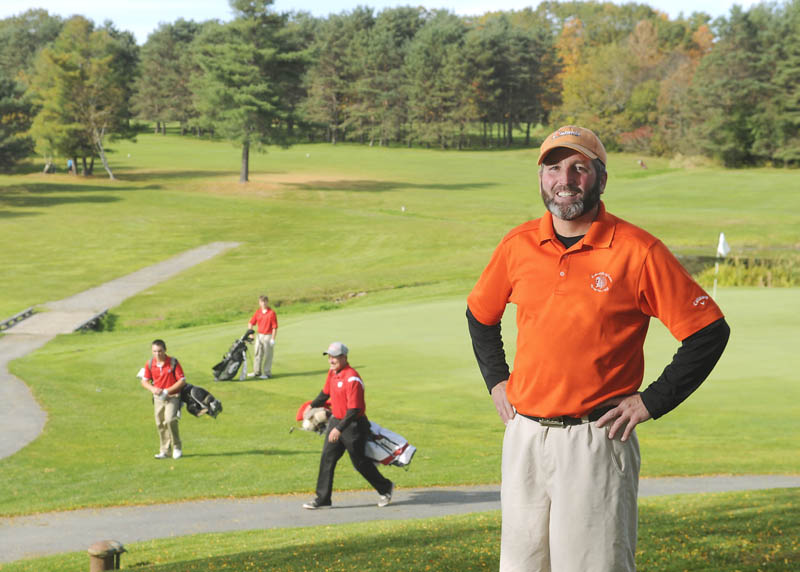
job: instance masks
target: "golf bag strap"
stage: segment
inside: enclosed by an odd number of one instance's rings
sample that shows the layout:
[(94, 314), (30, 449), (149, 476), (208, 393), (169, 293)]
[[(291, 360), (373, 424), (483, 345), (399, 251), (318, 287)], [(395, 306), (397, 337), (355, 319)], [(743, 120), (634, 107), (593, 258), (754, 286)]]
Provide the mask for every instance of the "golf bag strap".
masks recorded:
[[(170, 371), (174, 377), (178, 362), (177, 358), (171, 356), (170, 361)], [(149, 365), (149, 368), (152, 374), (153, 367), (155, 364), (155, 358), (151, 358)], [(151, 382), (153, 381), (151, 378)]]

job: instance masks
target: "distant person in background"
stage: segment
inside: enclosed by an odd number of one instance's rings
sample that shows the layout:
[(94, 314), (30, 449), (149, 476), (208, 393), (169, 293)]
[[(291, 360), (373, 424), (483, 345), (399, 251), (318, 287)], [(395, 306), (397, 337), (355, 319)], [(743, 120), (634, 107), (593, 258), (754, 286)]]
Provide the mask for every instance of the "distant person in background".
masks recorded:
[(354, 467), (370, 484), (379, 494), (377, 506), (384, 507), (390, 503), (394, 486), (392, 482), (381, 475), (373, 462), (365, 456), (365, 446), (370, 430), (370, 424), (366, 415), (366, 408), (364, 394), (364, 384), (357, 371), (348, 364), (348, 348), (340, 342), (333, 342), (323, 354), (328, 356), (329, 369), (323, 389), (308, 407), (322, 407), (330, 399), (332, 415), (328, 422), (320, 463), (315, 499), (303, 504), (303, 508), (311, 510), (332, 506), (332, 489), (336, 465), (346, 450)]
[(276, 313), (269, 305), (268, 296), (262, 294), (259, 298), (259, 307), (255, 312), (248, 324), (248, 328), (256, 330), (255, 348), (253, 370), (248, 376), (252, 377), (258, 377), (262, 379), (269, 379), (272, 375), (272, 365), (278, 325)]
[[(645, 231), (607, 212), (601, 199), (607, 180), (605, 146), (590, 129), (566, 125), (545, 138), (539, 154), (539, 192), (548, 212), (511, 230), (501, 241), (468, 298), (467, 318), (475, 356), (498, 414), (506, 427), (503, 441), (501, 499), (502, 517), (500, 571), (621, 572), (634, 571), (637, 533), (637, 501), (640, 455), (635, 426), (668, 413), (698, 388), (715, 366), (727, 343), (730, 330), (719, 307), (690, 276), (662, 242)], [(640, 393), (644, 372), (643, 346), (651, 317), (658, 317), (682, 345), (659, 378)], [(508, 303), (516, 304), (517, 346), (513, 372), (509, 373), (501, 333), (501, 319)]]
[(155, 459), (164, 459), (169, 457), (170, 451), (174, 460), (182, 457), (182, 445), (179, 433), (179, 414), (181, 407), (180, 393), (182, 388), (186, 385), (185, 376), (181, 366), (176, 358), (168, 356), (166, 352), (166, 345), (163, 340), (157, 339), (151, 343), (152, 358), (146, 363), (141, 381), (141, 385), (153, 394), (154, 411), (155, 419), (160, 441), (160, 448), (159, 453), (155, 455)]

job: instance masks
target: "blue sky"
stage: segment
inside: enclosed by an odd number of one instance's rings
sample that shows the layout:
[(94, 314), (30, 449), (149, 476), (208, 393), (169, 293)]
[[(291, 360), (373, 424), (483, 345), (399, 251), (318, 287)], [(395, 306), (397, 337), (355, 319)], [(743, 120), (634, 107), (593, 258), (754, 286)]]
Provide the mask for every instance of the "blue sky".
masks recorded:
[[(0, 19), (21, 13), (32, 8), (42, 8), (51, 13), (66, 17), (73, 14), (80, 14), (100, 24), (106, 20), (112, 20), (118, 29), (132, 31), (141, 45), (146, 39), (148, 34), (162, 22), (172, 22), (180, 18), (198, 21), (213, 19), (227, 20), (231, 18), (228, 2), (224, 0), (3, 0), (0, 4)], [(493, 10), (518, 10), (538, 4), (538, 0), (372, 0), (275, 0), (274, 6), (277, 11), (307, 11), (318, 17), (350, 10), (361, 4), (379, 10), (389, 7), (411, 5), (421, 5), (429, 9), (446, 9), (461, 15), (474, 15)], [(640, 0), (674, 18), (682, 12), (687, 15), (695, 11), (705, 12), (714, 17), (728, 14), (731, 6), (737, 4), (745, 8), (757, 3), (753, 0), (654, 0), (650, 1)]]

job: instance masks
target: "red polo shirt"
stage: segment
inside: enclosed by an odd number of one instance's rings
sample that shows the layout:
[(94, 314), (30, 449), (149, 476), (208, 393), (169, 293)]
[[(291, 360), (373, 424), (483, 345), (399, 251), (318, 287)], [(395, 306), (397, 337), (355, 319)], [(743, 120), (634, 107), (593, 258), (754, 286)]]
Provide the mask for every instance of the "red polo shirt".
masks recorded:
[(644, 370), (643, 346), (651, 316), (658, 317), (678, 340), (682, 340), (723, 316), (718, 306), (684, 269), (662, 242), (645, 231), (608, 213), (601, 201), (598, 216), (583, 239), (567, 250), (555, 236), (550, 213), (514, 228), (500, 243), (468, 299), (468, 306), (477, 320), (486, 325), (498, 324), (508, 303), (516, 304), (518, 333), (516, 354), (507, 392), (510, 403), (521, 413), (544, 417), (584, 415), (609, 398), (633, 393), (640, 388)]
[(257, 324), (257, 332), (261, 334), (272, 334), (274, 330), (278, 327), (276, 314), (272, 308), (268, 308), (265, 312), (260, 308), (258, 308), (249, 322), (251, 326)]
[[(155, 387), (162, 389), (167, 389), (185, 377), (180, 363), (176, 360), (176, 364), (174, 374), (171, 370), (171, 357), (165, 355), (165, 360), (163, 365), (159, 366), (154, 359), (149, 360), (145, 365), (144, 380), (148, 381), (152, 380)], [(151, 369), (151, 363), (153, 364)]]
[(330, 396), (332, 415), (339, 419), (344, 418), (348, 409), (360, 409), (359, 417), (364, 416), (366, 408), (364, 396), (364, 384), (357, 371), (348, 365), (338, 372), (329, 370), (322, 393)]

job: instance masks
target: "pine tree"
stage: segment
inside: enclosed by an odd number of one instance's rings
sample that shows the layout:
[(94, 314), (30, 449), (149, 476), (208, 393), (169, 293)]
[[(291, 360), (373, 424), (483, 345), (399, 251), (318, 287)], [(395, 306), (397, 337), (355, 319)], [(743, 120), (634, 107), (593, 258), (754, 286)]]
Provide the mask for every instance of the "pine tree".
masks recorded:
[(63, 25), (62, 18), (52, 15), (42, 9), (32, 9), (18, 15), (0, 20), (0, 69), (8, 79), (18, 80), (32, 70), (36, 55), (40, 50), (52, 42), (59, 34)]
[(31, 87), (36, 101), (40, 106), (31, 130), (39, 148), (47, 156), (57, 155), (83, 159), (83, 173), (90, 174), (85, 159), (99, 156), (109, 177), (115, 179), (107, 158), (105, 142), (109, 136), (131, 136), (128, 107), (129, 82), (135, 57), (130, 50), (130, 38), (125, 37), (121, 43), (106, 29), (95, 30), (93, 24), (83, 17), (77, 16), (67, 21), (55, 42), (40, 52), (31, 81)]
[(197, 115), (193, 105), (190, 80), (195, 71), (189, 50), (192, 41), (199, 31), (199, 25), (194, 22), (180, 19), (173, 23), (162, 24), (149, 36), (141, 51), (141, 62), (134, 100), (134, 109), (139, 117), (156, 122), (156, 130), (164, 125), (167, 121), (179, 121), (184, 132), (190, 120)]
[(406, 80), (403, 67), (409, 43), (423, 24), (422, 10), (418, 8), (403, 7), (383, 10), (377, 17), (374, 24), (369, 30), (363, 49), (359, 77), (355, 84), (354, 107), (362, 132), (368, 139), (371, 146), (377, 139), (378, 145), (388, 145), (389, 141), (402, 139), (408, 115)]
[(285, 18), (269, 10), (273, 0), (231, 0), (230, 4), (236, 16), (234, 20), (224, 25), (212, 23), (205, 27), (194, 43), (194, 56), (200, 71), (193, 84), (196, 106), (203, 122), (223, 137), (232, 141), (242, 149), (240, 179), (243, 183), (249, 180), (249, 149), (268, 143), (281, 143), (285, 141), (285, 108), (282, 103), (279, 82), (281, 67), (289, 56), (282, 52), (280, 34), (285, 25)]
[(700, 62), (692, 87), (692, 108), (694, 119), (693, 137), (699, 147), (705, 154), (719, 159), (727, 166), (739, 166), (753, 162), (754, 158), (752, 151), (754, 136), (752, 118), (761, 97), (768, 85), (763, 75), (763, 67), (759, 66), (762, 51), (759, 41), (759, 30), (752, 18), (738, 6), (734, 6), (728, 19), (722, 19), (717, 43), (709, 54)]
[(410, 137), (426, 145), (437, 145), (443, 148), (462, 146), (467, 125), (478, 118), (476, 106), (469, 104), (476, 102), (469, 75), (469, 62), (463, 57), (466, 28), (462, 20), (449, 12), (437, 11), (425, 24), (410, 43), (405, 72), (409, 80), (409, 99)]
[(0, 70), (0, 169), (6, 170), (33, 151), (34, 144), (32, 139), (27, 133), (33, 118), (33, 106), (25, 96), (23, 87), (15, 81), (5, 77)]

